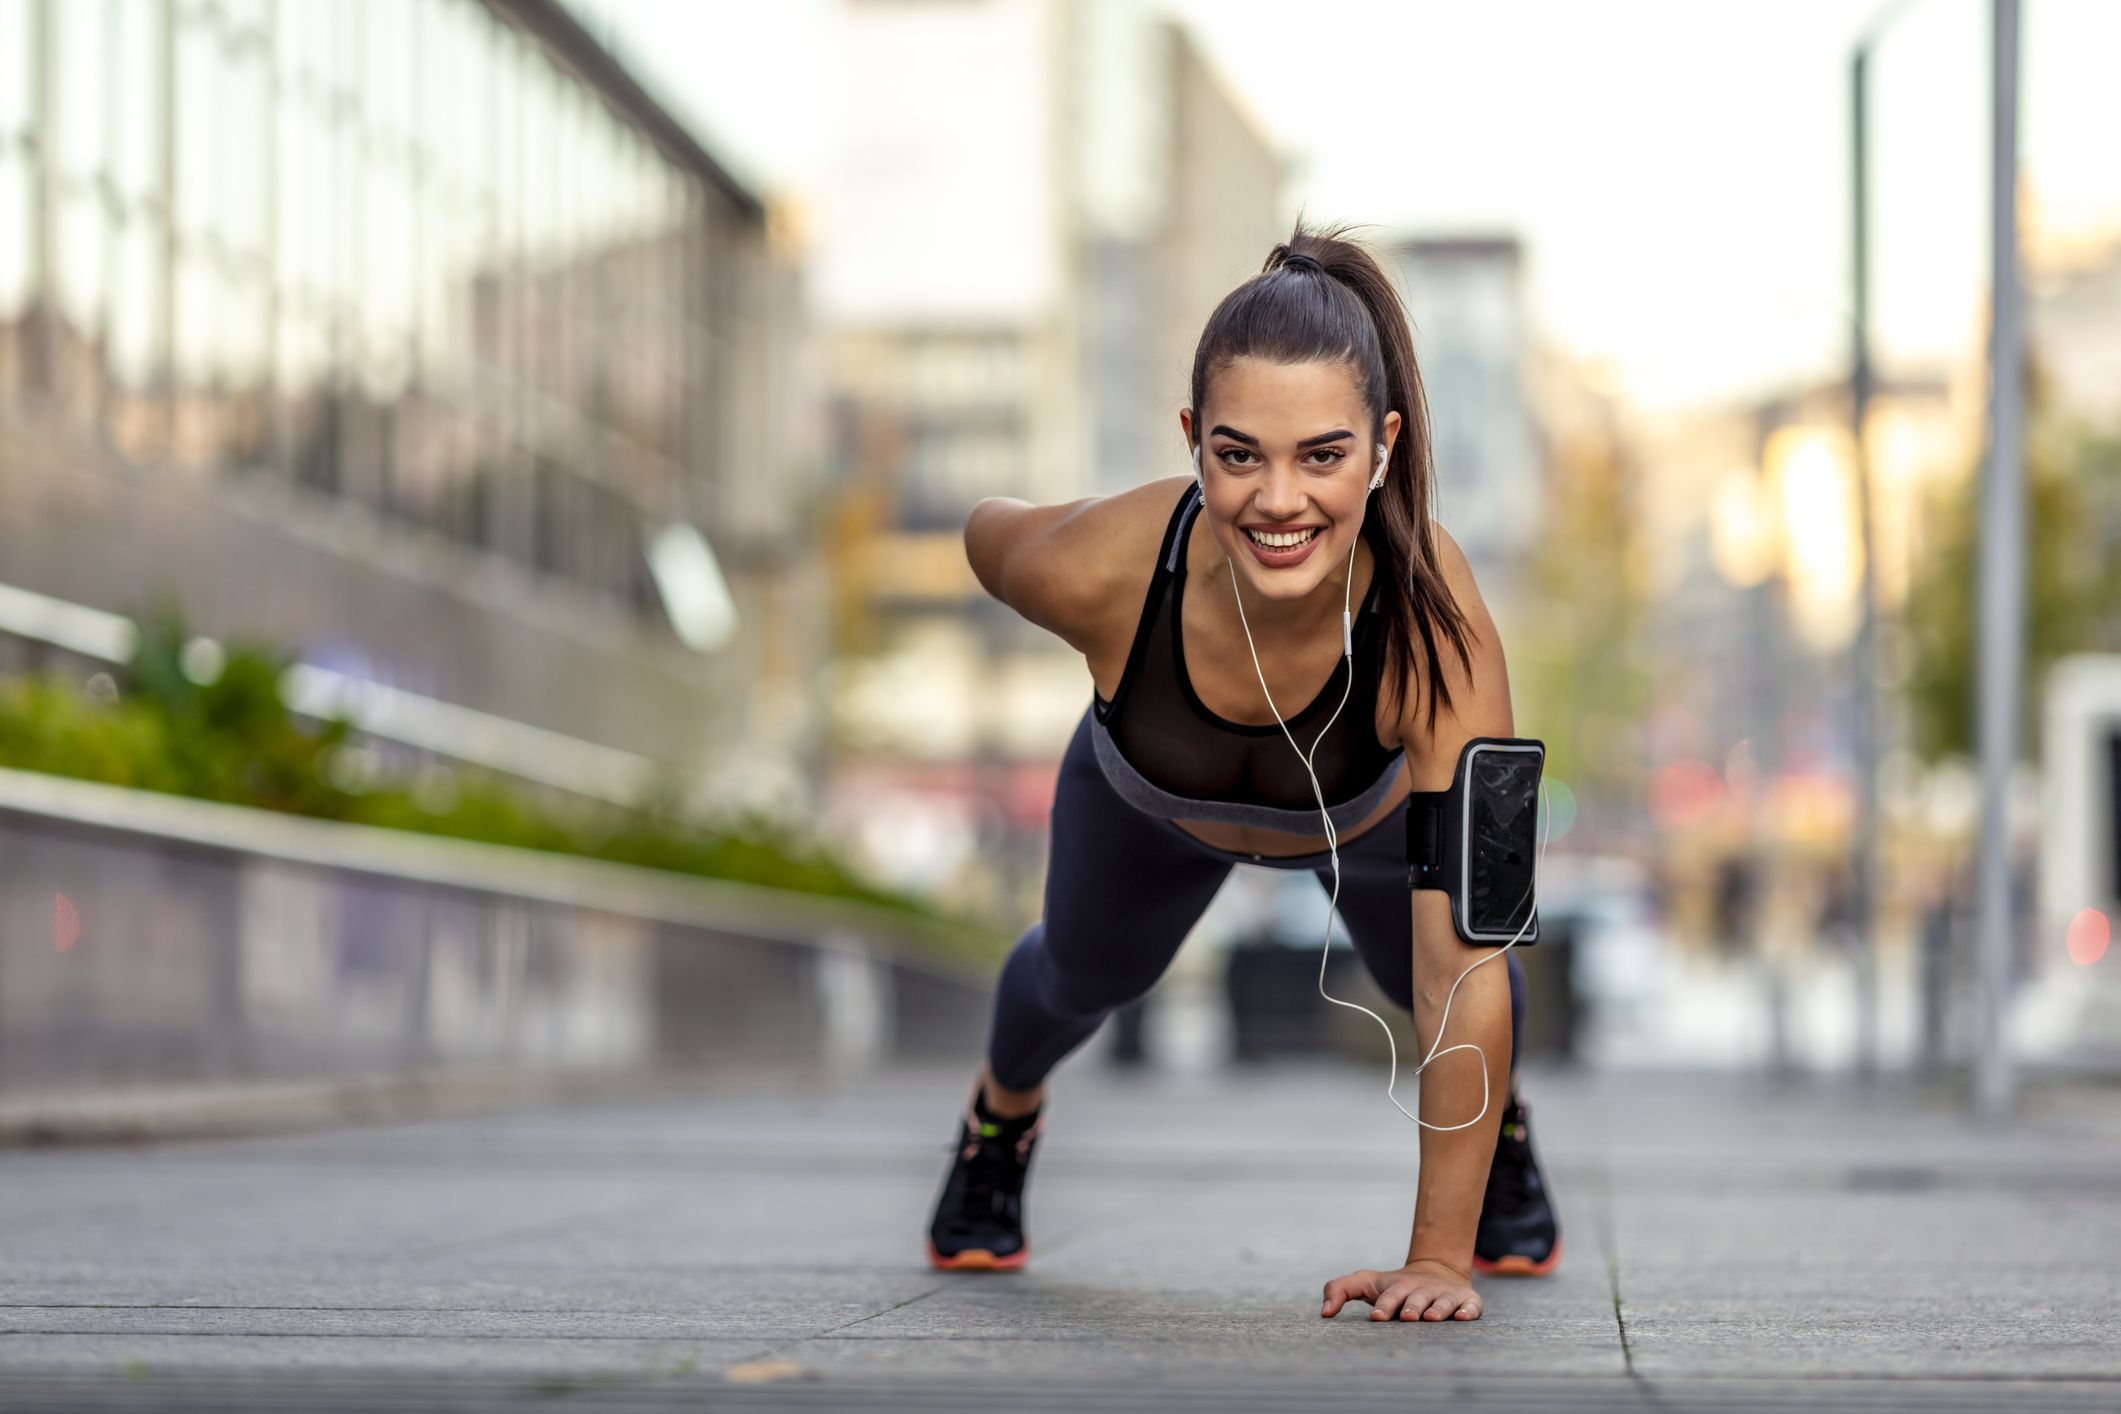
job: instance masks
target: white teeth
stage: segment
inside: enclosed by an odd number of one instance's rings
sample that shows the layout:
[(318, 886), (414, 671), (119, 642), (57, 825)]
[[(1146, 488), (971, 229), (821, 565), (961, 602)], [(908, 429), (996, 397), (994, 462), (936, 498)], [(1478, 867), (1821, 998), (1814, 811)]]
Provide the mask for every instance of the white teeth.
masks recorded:
[(1267, 548), (1291, 548), (1302, 545), (1319, 533), (1317, 527), (1303, 532), (1293, 533), (1272, 533), (1256, 532), (1248, 529), (1244, 532), (1256, 542)]

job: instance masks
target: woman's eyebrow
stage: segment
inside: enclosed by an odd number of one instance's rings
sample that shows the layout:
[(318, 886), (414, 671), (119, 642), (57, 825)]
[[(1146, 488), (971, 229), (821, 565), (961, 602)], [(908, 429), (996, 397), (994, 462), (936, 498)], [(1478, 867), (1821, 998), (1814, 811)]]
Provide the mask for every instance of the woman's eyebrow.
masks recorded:
[[(1303, 439), (1296, 444), (1299, 451), (1343, 439), (1352, 438), (1354, 434), (1348, 429), (1339, 429), (1334, 431)], [(1260, 445), (1257, 438), (1224, 425), (1216, 425), (1209, 434), (1226, 436), (1256, 449)]]
[(1352, 438), (1354, 434), (1348, 429), (1341, 429), (1322, 434), (1301, 440), (1297, 445), (1298, 451), (1343, 439)]

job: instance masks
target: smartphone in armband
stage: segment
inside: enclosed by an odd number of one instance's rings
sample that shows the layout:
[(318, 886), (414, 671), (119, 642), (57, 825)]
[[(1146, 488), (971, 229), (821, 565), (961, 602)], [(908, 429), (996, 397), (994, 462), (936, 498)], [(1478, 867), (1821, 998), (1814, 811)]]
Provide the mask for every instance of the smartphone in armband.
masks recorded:
[(1448, 791), (1413, 793), (1409, 799), (1407, 837), (1410, 888), (1440, 889), (1450, 897), (1454, 926), (1462, 940), (1472, 945), (1536, 943), (1539, 934), (1536, 901), (1537, 822), (1545, 746), (1537, 739), (1481, 737), (1468, 741), (1462, 749)]

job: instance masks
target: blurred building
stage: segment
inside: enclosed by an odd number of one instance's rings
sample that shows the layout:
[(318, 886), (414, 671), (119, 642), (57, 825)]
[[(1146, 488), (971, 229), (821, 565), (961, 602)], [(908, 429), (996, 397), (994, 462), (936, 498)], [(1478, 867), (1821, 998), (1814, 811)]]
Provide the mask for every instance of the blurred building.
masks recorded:
[(1645, 511), (1640, 460), (1622, 393), (1607, 368), (1536, 342), (1525, 364), (1525, 396), (1532, 410), (1540, 484), (1534, 534), (1516, 574), (1480, 584), (1506, 647), (1517, 729), (1546, 741), (1549, 792), (1560, 797), (1548, 843), (1554, 852), (1639, 853), (1643, 819), (1640, 721), (1647, 697), (1643, 642)]
[[(1650, 756), (1659, 763), (1695, 757), (1717, 765), (1743, 741), (1756, 768), (1847, 769), (1848, 652), (1857, 625), (1861, 543), (1845, 384), (1828, 380), (1739, 405), (1644, 417), (1642, 434), (1648, 478), (1644, 507), (1654, 608), (1647, 640), (1665, 671)], [(1869, 427), (1876, 582), (1888, 663), (1896, 652), (1891, 621), (1928, 546), (1923, 504), (1933, 488), (1963, 478), (1979, 438), (1979, 394), (1963, 377), (1938, 370), (1881, 377), (1873, 393)]]
[[(810, 491), (787, 441), (799, 291), (766, 209), (553, 0), (232, 0), (215, 4), (29, 2), (0, 7), (0, 576), (50, 610), (134, 611), (162, 591), (180, 600), (196, 633), (265, 636), (350, 682), (388, 685), (420, 745), (623, 798), (653, 762), (783, 807), (805, 793), (825, 611), (808, 538)], [(18, 665), (37, 627), (1, 624)]]
[[(1683, 942), (1782, 958), (1828, 956), (1846, 921), (1846, 859), (1856, 816), (1856, 636), (1862, 543), (1845, 383), (1826, 379), (1745, 403), (1640, 418), (1646, 603), (1638, 640), (1650, 691), (1640, 737), (1652, 847)], [(1890, 856), (1911, 836), (1926, 797), (1910, 757), (1903, 610), (1918, 566), (1935, 551), (1925, 509), (1940, 488), (1961, 480), (1980, 438), (1980, 380), (1958, 369), (1892, 372), (1874, 390), (1868, 434), (1879, 625), (1876, 660), (1884, 838)], [(1905, 958), (1913, 919), (1889, 876), (1875, 924), (1884, 952)]]
[(976, 857), (971, 888), (995, 881), (1011, 913), (1035, 904), (1054, 763), (1092, 691), (1079, 655), (990, 600), (969, 571), (961, 531), (974, 502), (998, 494), (1051, 505), (1187, 470), (1176, 414), (1186, 401), (1192, 351), (1213, 304), (1254, 272), (1286, 230), (1280, 200), (1285, 165), (1180, 28), (1137, 0), (845, 0), (837, 16), (843, 129), (818, 213), (815, 292), (826, 337), (840, 458), (836, 567), (846, 653), (835, 704), (842, 755), (834, 776), (838, 818), (875, 861), (913, 881), (942, 885)]
[(1498, 596), (1498, 612), (1506, 615), (1515, 573), (1540, 530), (1542, 464), (1528, 392), (1528, 342), (1521, 245), (1514, 236), (1408, 239), (1391, 248), (1388, 270), (1397, 276), (1409, 314), (1430, 417), (1439, 518), (1465, 551), (1485, 594)]
[(2028, 330), (2031, 346), (2058, 404), (2075, 414), (2107, 427), (2121, 424), (2121, 236), (2065, 242), (2052, 238), (2035, 242), (2027, 258)]

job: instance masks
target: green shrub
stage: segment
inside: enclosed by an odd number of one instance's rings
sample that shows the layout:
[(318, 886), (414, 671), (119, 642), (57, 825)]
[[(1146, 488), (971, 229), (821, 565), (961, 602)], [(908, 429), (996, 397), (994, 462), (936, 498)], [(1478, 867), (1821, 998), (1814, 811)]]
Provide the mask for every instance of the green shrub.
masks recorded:
[(137, 652), (111, 691), (88, 690), (55, 674), (0, 682), (0, 765), (302, 815), (562, 853), (873, 904), (911, 915), (938, 950), (969, 960), (990, 960), (999, 944), (993, 929), (940, 912), (925, 900), (874, 886), (831, 852), (752, 815), (719, 829), (681, 820), (666, 789), (628, 809), (616, 806), (571, 814), (530, 801), (508, 779), (469, 768), (430, 769), (415, 779), (366, 780), (348, 764), (362, 759), (351, 723), (342, 718), (316, 724), (291, 712), (280, 695), (279, 680), (293, 657), (268, 645), (243, 641), (226, 646), (218, 670), (197, 682), (183, 667), (189, 634), (177, 609), (164, 605), (140, 620)]

